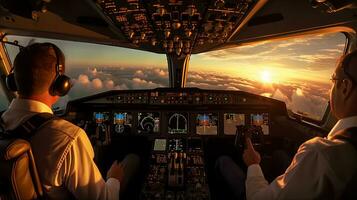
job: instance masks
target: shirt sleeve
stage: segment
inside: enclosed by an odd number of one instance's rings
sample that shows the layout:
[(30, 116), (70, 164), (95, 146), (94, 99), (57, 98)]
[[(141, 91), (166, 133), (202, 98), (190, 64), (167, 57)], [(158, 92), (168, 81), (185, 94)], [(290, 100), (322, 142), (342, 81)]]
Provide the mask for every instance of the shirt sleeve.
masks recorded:
[(255, 199), (318, 199), (322, 198), (321, 194), (326, 194), (328, 186), (329, 178), (326, 174), (329, 166), (323, 155), (317, 150), (313, 148), (312, 142), (308, 142), (301, 145), (292, 162), (283, 175), (278, 177), (270, 184), (266, 181), (259, 165), (250, 165), (247, 172), (246, 189), (246, 195), (248, 200)]
[(109, 199), (118, 200), (119, 196), (120, 184), (118, 180), (114, 178), (109, 178), (106, 183), (102, 178), (101, 174), (93, 160), (94, 154), (91, 144), (87, 136), (83, 130), (80, 130), (79, 136), (74, 140), (63, 163), (61, 167), (60, 174), (62, 173), (62, 179), (67, 189), (78, 199)]
[(272, 196), (272, 192), (266, 191), (264, 190), (269, 190), (269, 185), (265, 178), (261, 169), (259, 165), (258, 164), (254, 164), (249, 166), (247, 171), (246, 188), (246, 196), (248, 200), (256, 198), (258, 195), (264, 193), (264, 195), (268, 195), (271, 197), (265, 196), (265, 199), (272, 199), (271, 194)]

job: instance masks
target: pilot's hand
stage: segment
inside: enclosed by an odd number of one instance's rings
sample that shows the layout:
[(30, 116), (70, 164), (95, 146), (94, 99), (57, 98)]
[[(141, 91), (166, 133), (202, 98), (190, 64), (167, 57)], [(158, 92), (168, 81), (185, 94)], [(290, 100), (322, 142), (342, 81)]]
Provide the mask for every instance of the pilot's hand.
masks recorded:
[(107, 179), (110, 178), (115, 178), (121, 182), (122, 182), (124, 176), (124, 172), (123, 167), (121, 164), (116, 161), (114, 161), (112, 165), (108, 171), (107, 174)]
[(248, 167), (253, 164), (259, 164), (261, 160), (260, 154), (256, 151), (255, 150), (253, 146), (250, 138), (246, 138), (246, 149), (244, 150), (243, 157), (244, 162)]

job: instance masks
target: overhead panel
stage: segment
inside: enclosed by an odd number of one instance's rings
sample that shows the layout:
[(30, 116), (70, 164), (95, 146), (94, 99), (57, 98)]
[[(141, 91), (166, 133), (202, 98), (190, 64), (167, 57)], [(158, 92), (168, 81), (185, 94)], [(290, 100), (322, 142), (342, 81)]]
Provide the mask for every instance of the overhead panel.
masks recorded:
[(202, 0), (191, 1), (173, 0), (150, 1), (138, 0), (97, 0), (96, 4), (100, 9), (120, 30), (124, 34), (128, 41), (135, 45), (139, 49), (148, 50), (161, 53), (174, 54), (178, 56), (190, 54), (202, 48), (207, 49), (216, 47), (225, 43), (228, 38), (232, 35), (244, 18), (259, 0), (214, 0), (210, 1)]

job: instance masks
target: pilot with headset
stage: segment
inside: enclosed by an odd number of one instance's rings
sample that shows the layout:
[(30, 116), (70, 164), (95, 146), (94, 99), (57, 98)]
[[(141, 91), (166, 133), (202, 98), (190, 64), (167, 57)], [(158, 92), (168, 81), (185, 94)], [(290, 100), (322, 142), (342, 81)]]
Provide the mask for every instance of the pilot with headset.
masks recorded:
[(330, 93), (331, 110), (338, 121), (329, 133), (326, 138), (317, 137), (307, 141), (300, 146), (290, 165), (283, 174), (279, 176), (269, 184), (265, 178), (260, 166), (261, 159), (259, 154), (254, 148), (250, 139), (246, 139), (246, 149), (243, 154), (243, 161), (248, 167), (246, 175), (241, 169), (232, 159), (225, 156), (218, 159), (216, 163), (222, 176), (224, 177), (226, 182), (235, 193), (235, 196), (239, 197), (246, 186), (246, 199), (345, 199), (357, 199), (357, 108), (356, 104), (357, 100), (357, 50), (342, 57), (331, 79), (333, 83)]
[[(59, 118), (55, 118), (44, 125), (31, 137), (31, 145), (40, 177), (42, 183), (47, 197), (51, 199), (67, 199), (73, 197), (79, 199), (119, 199), (119, 191), (124, 189), (128, 181), (139, 167), (139, 157), (133, 154), (129, 155), (120, 163), (114, 162), (109, 170), (107, 174), (107, 182), (103, 179), (96, 165), (93, 160), (94, 156), (94, 152), (90, 142), (84, 130), (73, 124), (65, 120)], [(64, 55), (60, 49), (55, 45), (50, 43), (36, 43), (23, 48), (17, 55), (14, 62), (13, 72), (8, 76), (6, 81), (9, 89), (18, 92), (19, 97), (12, 101), (7, 111), (1, 116), (6, 130), (13, 130), (23, 122), (35, 115), (39, 113), (52, 113), (51, 106), (62, 96), (66, 95), (69, 91), (71, 87), (70, 78), (64, 75), (65, 68), (64, 63)]]

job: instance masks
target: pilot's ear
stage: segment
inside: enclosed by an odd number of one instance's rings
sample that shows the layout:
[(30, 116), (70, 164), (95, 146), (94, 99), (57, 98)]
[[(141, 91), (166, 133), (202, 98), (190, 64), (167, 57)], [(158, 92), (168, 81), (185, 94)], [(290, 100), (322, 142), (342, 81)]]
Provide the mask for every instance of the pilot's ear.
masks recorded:
[(352, 80), (348, 79), (344, 79), (342, 82), (341, 89), (342, 89), (342, 93), (344, 97), (345, 101), (346, 100), (349, 98), (353, 91), (353, 84)]

